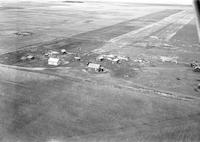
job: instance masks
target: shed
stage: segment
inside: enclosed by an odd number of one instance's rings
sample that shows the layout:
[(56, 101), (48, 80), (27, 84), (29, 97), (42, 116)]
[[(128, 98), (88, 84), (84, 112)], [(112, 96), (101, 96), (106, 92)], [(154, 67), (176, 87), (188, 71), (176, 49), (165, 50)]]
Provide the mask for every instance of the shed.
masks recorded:
[(98, 57), (97, 58), (98, 61), (103, 61), (104, 60), (104, 56), (100, 56)]
[(28, 54), (27, 59), (31, 60), (35, 58), (33, 57), (35, 56), (29, 55)]
[(112, 60), (113, 62), (118, 63), (119, 63), (120, 60), (117, 58), (116, 58)]
[(99, 64), (92, 63), (88, 63), (88, 68), (93, 69), (96, 71), (99, 71), (97, 72), (101, 71), (101, 65)]
[(79, 57), (74, 57), (75, 60), (80, 61), (82, 59)]

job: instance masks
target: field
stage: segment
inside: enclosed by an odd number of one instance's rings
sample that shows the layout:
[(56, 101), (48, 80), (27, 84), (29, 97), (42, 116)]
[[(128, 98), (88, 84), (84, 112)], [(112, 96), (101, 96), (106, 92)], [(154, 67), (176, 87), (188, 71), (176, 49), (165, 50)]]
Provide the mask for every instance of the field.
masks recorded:
[[(120, 3), (76, 1), (32, 2), (4, 3), (0, 6), (0, 104), (0, 142), (7, 142), (162, 142), (200, 142), (200, 73), (194, 71), (190, 64), (194, 62), (200, 63), (200, 49), (195, 22), (195, 16), (192, 6), (152, 4)], [(62, 60), (58, 66), (53, 66), (48, 64), (49, 55), (45, 55), (51, 51), (58, 52), (56, 57)], [(100, 64), (105, 70), (104, 72), (97, 72), (88, 68), (88, 63)], [(22, 59), (29, 55), (33, 56), (33, 59)], [(115, 62), (112, 58), (121, 58), (119, 62)], [(61, 54), (62, 49), (66, 49), (66, 54)], [(100, 61), (100, 56), (107, 57)], [(81, 60), (76, 60), (77, 56)]]

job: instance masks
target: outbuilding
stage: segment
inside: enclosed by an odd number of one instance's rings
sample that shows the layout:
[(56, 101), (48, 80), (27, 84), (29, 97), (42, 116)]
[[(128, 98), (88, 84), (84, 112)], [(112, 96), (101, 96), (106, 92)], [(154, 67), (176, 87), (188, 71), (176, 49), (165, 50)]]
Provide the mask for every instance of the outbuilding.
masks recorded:
[(67, 54), (67, 53), (66, 49), (61, 49), (61, 53), (63, 54)]
[(29, 56), (28, 54), (27, 59), (32, 60), (34, 59), (34, 56), (30, 55)]
[(94, 69), (94, 70), (99, 72), (101, 69), (101, 65), (99, 64), (92, 63), (88, 63), (87, 67), (88, 65), (88, 68), (93, 69)]

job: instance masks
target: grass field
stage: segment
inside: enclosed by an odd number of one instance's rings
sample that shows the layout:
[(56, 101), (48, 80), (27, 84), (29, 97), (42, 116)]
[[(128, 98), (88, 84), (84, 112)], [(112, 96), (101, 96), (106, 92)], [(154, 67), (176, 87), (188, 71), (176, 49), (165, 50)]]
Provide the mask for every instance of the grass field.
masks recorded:
[[(191, 6), (143, 4), (92, 2), (83, 1), (71, 2), (56, 1), (52, 2), (33, 2), (4, 3), (0, 8), (0, 105), (0, 141), (5, 142), (196, 142), (200, 141), (200, 90), (198, 86), (200, 82), (200, 72), (194, 72), (190, 65), (194, 61), (200, 62), (200, 47), (198, 41), (193, 10)], [(48, 66), (48, 57), (44, 54), (51, 50), (60, 52), (62, 48), (71, 54), (57, 55), (70, 63), (57, 66)], [(114, 55), (118, 57), (128, 57), (128, 61), (122, 61), (118, 64), (108, 60), (98, 61), (97, 58), (101, 55)], [(87, 69), (87, 62), (99, 63), (108, 71), (100, 73)], [(34, 60), (22, 60), (22, 56), (33, 55)], [(74, 60), (76, 56), (82, 57), (80, 61)]]

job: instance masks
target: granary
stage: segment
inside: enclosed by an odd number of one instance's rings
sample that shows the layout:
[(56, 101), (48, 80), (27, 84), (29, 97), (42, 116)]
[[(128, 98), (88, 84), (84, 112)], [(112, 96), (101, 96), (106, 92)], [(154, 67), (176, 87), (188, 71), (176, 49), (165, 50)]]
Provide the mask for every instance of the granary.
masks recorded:
[(59, 58), (51, 57), (48, 59), (48, 65), (58, 66), (60, 63), (60, 59)]
[(61, 49), (61, 53), (63, 54), (67, 54), (67, 51), (65, 49)]

